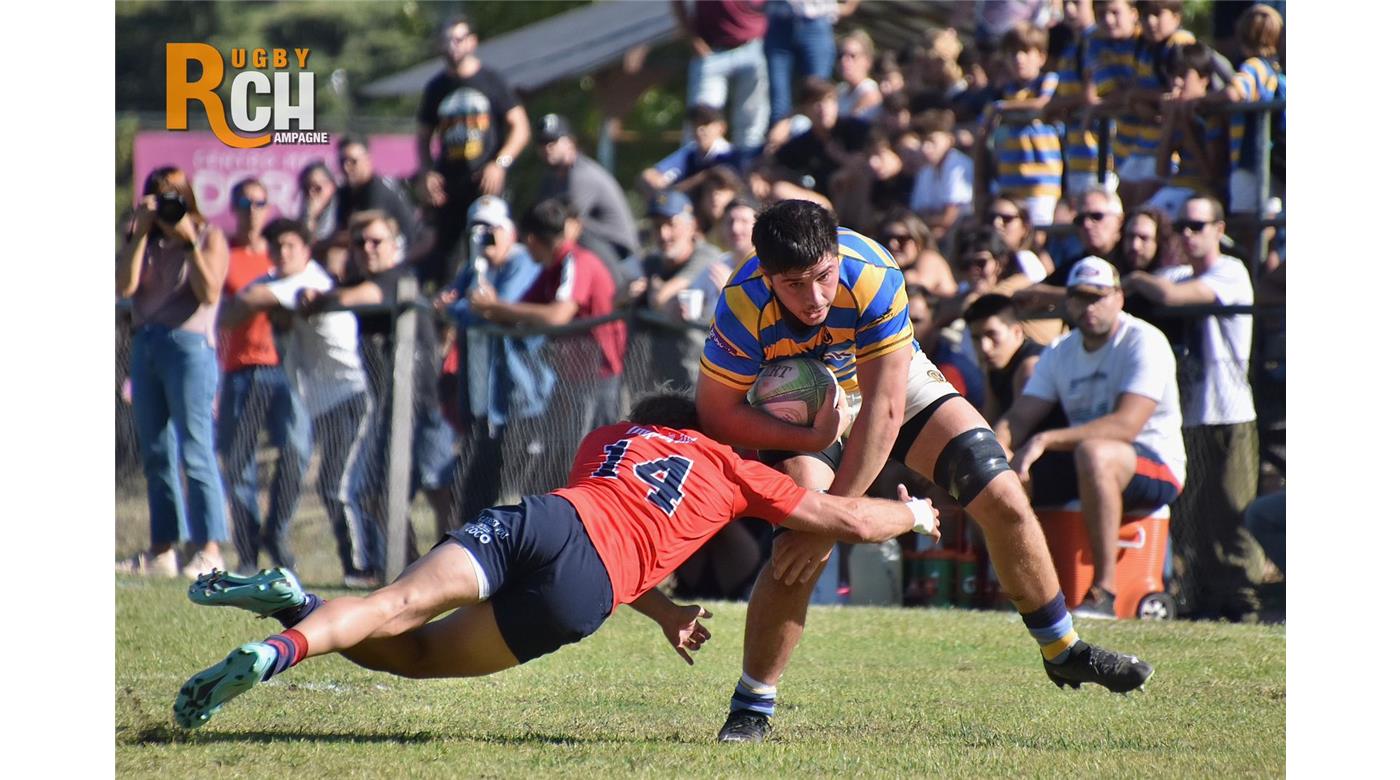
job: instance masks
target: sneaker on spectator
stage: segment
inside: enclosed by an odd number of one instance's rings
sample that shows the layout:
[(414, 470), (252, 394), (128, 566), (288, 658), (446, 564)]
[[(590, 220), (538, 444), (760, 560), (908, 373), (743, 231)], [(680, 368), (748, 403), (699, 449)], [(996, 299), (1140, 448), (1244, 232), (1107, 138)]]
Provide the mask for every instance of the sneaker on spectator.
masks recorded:
[(190, 580), (197, 580), (201, 575), (226, 568), (221, 554), (217, 552), (211, 555), (201, 549), (194, 554), (186, 565), (181, 569), (181, 573)]
[(174, 549), (170, 549), (153, 557), (145, 552), (141, 552), (129, 558), (117, 563), (115, 569), (117, 573), (145, 576), (173, 578), (179, 576), (179, 569)]
[(1115, 608), (1115, 595), (1097, 586), (1091, 586), (1082, 603), (1070, 613), (1076, 618), (1099, 619), (1117, 620)]

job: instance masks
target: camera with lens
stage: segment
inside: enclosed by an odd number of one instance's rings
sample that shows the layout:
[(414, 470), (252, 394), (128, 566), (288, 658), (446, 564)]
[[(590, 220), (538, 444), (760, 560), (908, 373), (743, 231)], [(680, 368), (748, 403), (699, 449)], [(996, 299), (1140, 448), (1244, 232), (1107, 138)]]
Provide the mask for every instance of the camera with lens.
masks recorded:
[(478, 246), (483, 249), (495, 246), (496, 236), (490, 225), (483, 223), (477, 223), (472, 226), (472, 232)]
[(165, 192), (157, 195), (156, 216), (161, 222), (172, 226), (179, 222), (187, 213), (188, 205), (182, 195), (177, 192)]

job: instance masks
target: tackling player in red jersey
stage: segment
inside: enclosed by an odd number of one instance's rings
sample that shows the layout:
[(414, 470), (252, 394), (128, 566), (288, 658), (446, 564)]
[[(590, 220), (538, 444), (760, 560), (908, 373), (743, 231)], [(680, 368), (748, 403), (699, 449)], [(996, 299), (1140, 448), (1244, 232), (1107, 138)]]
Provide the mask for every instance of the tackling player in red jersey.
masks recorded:
[[(249, 578), (216, 571), (192, 584), (189, 597), (198, 604), (236, 606), (277, 618), (288, 630), (262, 641), (242, 645), (217, 664), (191, 678), (181, 689), (174, 708), (177, 722), (186, 727), (199, 727), (225, 702), (310, 656), (338, 653), (366, 668), (417, 678), (481, 676), (512, 667), (594, 633), (619, 604), (629, 604), (659, 623), (668, 642), (687, 662), (710, 634), (697, 620), (710, 614), (701, 607), (674, 604), (654, 587), (735, 516), (756, 516), (775, 524), (855, 542), (878, 542), (911, 530), (938, 536), (937, 521), (930, 503), (900, 495), (903, 502), (826, 495), (799, 487), (791, 478), (760, 463), (742, 460), (733, 450), (702, 435), (693, 401), (677, 395), (659, 394), (639, 401), (626, 422), (597, 429), (581, 442), (567, 486), (547, 495), (526, 497), (520, 505), (493, 507), (452, 533), (390, 585), (363, 597), (348, 596), (326, 601), (304, 591), (287, 569), (266, 570)], [(437, 616), (455, 608), (453, 615), (430, 623)]]

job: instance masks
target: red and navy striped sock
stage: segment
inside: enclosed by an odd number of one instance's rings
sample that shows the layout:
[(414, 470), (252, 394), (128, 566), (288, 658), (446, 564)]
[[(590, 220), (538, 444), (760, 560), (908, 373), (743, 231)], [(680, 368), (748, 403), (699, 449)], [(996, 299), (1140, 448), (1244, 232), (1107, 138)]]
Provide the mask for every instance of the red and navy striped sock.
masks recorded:
[(276, 660), (263, 677), (264, 681), (290, 668), (305, 658), (308, 651), (308, 644), (304, 635), (294, 629), (289, 629), (281, 633), (269, 637), (263, 642), (273, 648), (277, 654)]
[(288, 607), (273, 613), (270, 616), (277, 620), (286, 628), (291, 628), (303, 620), (315, 610), (325, 603), (322, 598), (311, 592), (306, 592), (303, 602), (297, 606)]

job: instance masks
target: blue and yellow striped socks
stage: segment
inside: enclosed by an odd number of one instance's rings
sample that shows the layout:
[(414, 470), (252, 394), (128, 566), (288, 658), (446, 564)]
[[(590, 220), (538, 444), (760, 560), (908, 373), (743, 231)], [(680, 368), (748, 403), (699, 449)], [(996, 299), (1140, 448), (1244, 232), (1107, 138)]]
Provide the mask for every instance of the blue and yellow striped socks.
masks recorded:
[(1032, 635), (1040, 645), (1041, 651), (1045, 659), (1051, 663), (1063, 663), (1068, 657), (1070, 649), (1075, 645), (1079, 638), (1073, 627), (1072, 617), (1066, 608), (1062, 590), (1049, 602), (1033, 612), (1021, 614), (1023, 621)]
[(738, 710), (746, 710), (770, 717), (774, 714), (776, 702), (776, 685), (767, 685), (750, 677), (746, 674), (742, 674), (731, 699), (731, 712)]

